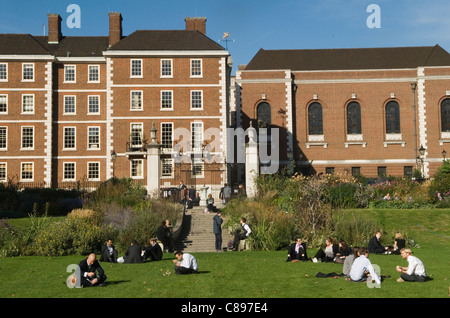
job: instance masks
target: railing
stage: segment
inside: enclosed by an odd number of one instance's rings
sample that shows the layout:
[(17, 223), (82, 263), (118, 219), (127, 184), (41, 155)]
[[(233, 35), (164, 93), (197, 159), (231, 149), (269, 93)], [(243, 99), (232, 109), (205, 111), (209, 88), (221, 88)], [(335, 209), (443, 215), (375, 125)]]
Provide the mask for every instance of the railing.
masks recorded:
[(129, 152), (145, 152), (146, 150), (145, 145), (144, 143), (140, 143), (126, 142), (126, 151)]
[(11, 186), (20, 190), (29, 189), (44, 188), (71, 189), (81, 190), (92, 191), (96, 189), (100, 185), (101, 181), (64, 181), (66, 182), (61, 182), (49, 184), (44, 182), (9, 182), (5, 185)]

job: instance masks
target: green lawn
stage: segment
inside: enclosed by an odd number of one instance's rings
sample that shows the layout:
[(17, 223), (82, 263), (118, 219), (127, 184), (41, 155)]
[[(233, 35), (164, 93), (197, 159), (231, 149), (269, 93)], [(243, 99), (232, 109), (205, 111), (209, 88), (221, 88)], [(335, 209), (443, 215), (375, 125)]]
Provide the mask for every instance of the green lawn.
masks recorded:
[[(445, 210), (355, 210), (350, 212), (377, 219), (389, 230), (405, 229), (420, 244), (420, 248), (413, 249), (414, 254), (424, 262), (427, 272), (432, 279), (424, 283), (397, 283), (398, 274), (395, 270), (395, 265), (407, 265), (407, 262), (396, 255), (370, 255), (371, 262), (380, 266), (382, 276), (390, 275), (392, 277), (384, 279), (380, 288), (370, 288), (364, 283), (355, 283), (347, 282), (342, 278), (315, 278), (318, 272), (328, 273), (332, 272), (341, 273), (343, 265), (331, 263), (285, 263), (286, 251), (253, 251), (214, 253), (195, 253), (199, 264), (200, 274), (181, 276), (174, 274), (171, 254), (165, 254), (162, 261), (139, 264), (117, 264), (101, 263), (108, 277), (105, 287), (91, 288), (68, 288), (65, 284), (66, 279), (71, 273), (66, 271), (68, 266), (78, 263), (85, 256), (0, 258), (0, 298), (7, 298), (445, 298), (449, 298), (450, 273), (449, 269), (450, 241), (450, 213)], [(308, 254), (312, 257), (317, 249), (309, 249)]]

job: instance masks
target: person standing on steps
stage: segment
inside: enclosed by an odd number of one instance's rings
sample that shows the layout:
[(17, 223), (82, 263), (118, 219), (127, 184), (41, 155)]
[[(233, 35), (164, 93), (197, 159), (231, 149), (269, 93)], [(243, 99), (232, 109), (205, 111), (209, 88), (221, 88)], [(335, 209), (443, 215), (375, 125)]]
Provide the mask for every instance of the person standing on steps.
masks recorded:
[(220, 210), (218, 210), (216, 214), (213, 218), (213, 231), (215, 235), (215, 246), (216, 252), (220, 252), (222, 249), (222, 230), (221, 226), (223, 222), (222, 214)]
[(231, 197), (232, 191), (231, 187), (227, 184), (229, 183), (225, 183), (225, 185), (223, 189), (223, 202), (225, 205), (229, 201)]

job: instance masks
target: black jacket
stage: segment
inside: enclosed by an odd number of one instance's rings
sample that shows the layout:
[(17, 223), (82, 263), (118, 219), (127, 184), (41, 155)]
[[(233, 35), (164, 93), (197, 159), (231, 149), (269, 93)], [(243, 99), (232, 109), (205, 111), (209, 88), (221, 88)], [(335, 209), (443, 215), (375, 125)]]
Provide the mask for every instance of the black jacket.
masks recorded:
[[(307, 250), (306, 243), (301, 243), (301, 244), (303, 248), (303, 253), (299, 248), (299, 252), (297, 255), (295, 252), (296, 243), (293, 243), (289, 246), (288, 253), (290, 255), (290, 259), (293, 260), (306, 260), (308, 259), (307, 254)], [(304, 254), (304, 256), (301, 255)]]
[(83, 277), (84, 277), (86, 273), (93, 272), (93, 273), (97, 273), (98, 276), (104, 276), (104, 271), (101, 266), (99, 262), (96, 260), (94, 261), (92, 265), (89, 266), (87, 262), (87, 258), (83, 260), (79, 263), (80, 274), (82, 278)]
[(141, 263), (142, 261), (141, 252), (141, 248), (139, 244), (134, 244), (129, 247), (128, 248), (124, 256), (124, 263)]
[(150, 245), (144, 249), (144, 259), (150, 258), (152, 262), (153, 261), (161, 260), (163, 255), (162, 250), (159, 244), (157, 242), (154, 246)]
[(383, 253), (385, 252), (385, 248), (380, 244), (377, 237), (375, 236), (371, 238), (368, 245), (368, 252), (371, 253)]
[(106, 244), (102, 246), (100, 259), (98, 260), (101, 262), (111, 262), (116, 263), (117, 261), (118, 256), (118, 252), (112, 244), (113, 252), (111, 255), (108, 248)]

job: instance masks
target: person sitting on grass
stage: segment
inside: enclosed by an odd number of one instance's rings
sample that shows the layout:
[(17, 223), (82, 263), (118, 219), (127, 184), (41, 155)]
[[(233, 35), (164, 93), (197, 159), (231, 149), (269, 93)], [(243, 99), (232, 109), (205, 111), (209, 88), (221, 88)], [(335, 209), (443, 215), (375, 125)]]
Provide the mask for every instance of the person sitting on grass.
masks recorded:
[(347, 256), (348, 256), (352, 253), (352, 249), (347, 245), (346, 241), (342, 240), (341, 240), (338, 245), (339, 246), (339, 250), (334, 260), (336, 263), (340, 263), (343, 264)]
[(100, 262), (108, 262), (117, 263), (118, 256), (118, 252), (114, 245), (112, 244), (112, 240), (110, 239), (108, 239), (105, 245), (102, 246), (101, 253)]
[(389, 248), (388, 246), (382, 246), (379, 241), (381, 236), (381, 232), (379, 231), (377, 231), (374, 236), (369, 240), (368, 247), (368, 251), (369, 253), (378, 254), (387, 252)]
[(298, 260), (305, 261), (308, 259), (306, 249), (307, 251), (306, 243), (303, 243), (301, 237), (297, 237), (296, 242), (291, 244), (288, 250), (288, 254), (287, 257), (286, 262), (294, 261)]
[(351, 250), (353, 251), (345, 258), (343, 265), (343, 270), (342, 272), (343, 276), (348, 277), (349, 277), (352, 266), (354, 261), (358, 256), (359, 255), (358, 253), (359, 247), (355, 247)]
[(84, 287), (103, 286), (103, 282), (107, 279), (107, 277), (104, 272), (104, 271), (99, 263), (96, 259), (96, 255), (92, 252), (86, 259), (82, 260), (79, 264), (80, 280), (81, 278), (80, 285)]
[(124, 256), (118, 259), (118, 263), (141, 263), (142, 261), (142, 251), (140, 246), (135, 239), (130, 244), (130, 245), (127, 249)]
[(320, 261), (325, 262), (333, 262), (339, 250), (339, 249), (338, 245), (333, 243), (333, 239), (329, 237), (329, 238), (326, 239), (326, 246), (324, 251), (321, 247), (315, 255), (311, 260), (316, 263), (320, 260)]
[(176, 251), (175, 254), (176, 259), (172, 261), (175, 263), (175, 274), (191, 274), (198, 273), (198, 264), (196, 258), (192, 255), (188, 253), (184, 253), (181, 251)]
[(378, 275), (375, 271), (369, 259), (369, 254), (366, 248), (362, 248), (358, 250), (358, 257), (354, 261), (351, 268), (348, 280), (354, 282), (364, 282), (368, 279), (368, 275), (370, 275), (376, 284), (380, 285), (381, 283), (380, 279)]
[(157, 238), (150, 238), (149, 243), (151, 244), (143, 250), (143, 257), (142, 255), (144, 262), (148, 257), (152, 261), (158, 261), (162, 259), (163, 254), (162, 250), (160, 246), (157, 242)]
[(404, 246), (406, 245), (405, 240), (402, 236), (401, 233), (397, 232), (395, 235), (393, 250), (392, 250), (391, 254), (400, 255), (401, 250), (406, 247)]
[(426, 280), (427, 276), (424, 265), (421, 260), (414, 256), (412, 256), (412, 251), (408, 248), (403, 248), (400, 252), (402, 258), (408, 260), (408, 267), (396, 266), (396, 270), (401, 273), (400, 277), (396, 282), (402, 282), (406, 281), (413, 282), (423, 282)]

